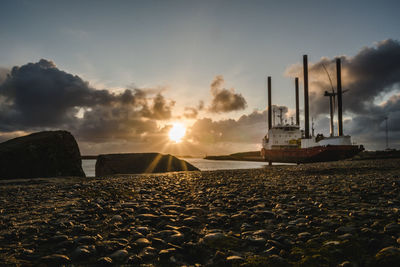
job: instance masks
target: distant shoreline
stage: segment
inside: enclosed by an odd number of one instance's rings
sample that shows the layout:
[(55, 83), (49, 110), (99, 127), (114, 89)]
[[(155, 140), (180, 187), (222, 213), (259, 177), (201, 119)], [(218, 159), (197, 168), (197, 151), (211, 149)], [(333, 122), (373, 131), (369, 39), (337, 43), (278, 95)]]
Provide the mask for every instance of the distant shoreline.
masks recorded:
[[(250, 152), (244, 152), (227, 155), (206, 156), (204, 159), (211, 160), (221, 160), (242, 161), (248, 161), (265, 162), (261, 156), (259, 151), (252, 151)], [(348, 160), (364, 160), (385, 159), (400, 158), (400, 150), (386, 150), (382, 151), (364, 151), (355, 156)]]

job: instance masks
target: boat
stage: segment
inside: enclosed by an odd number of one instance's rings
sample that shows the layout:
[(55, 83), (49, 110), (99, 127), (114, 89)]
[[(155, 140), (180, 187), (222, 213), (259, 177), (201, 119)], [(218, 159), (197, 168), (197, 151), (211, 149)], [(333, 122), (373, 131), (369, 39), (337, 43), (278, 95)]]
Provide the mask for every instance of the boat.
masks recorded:
[[(298, 78), (295, 79), (296, 91), (296, 123), (291, 123), (283, 122), (282, 109), (280, 111), (280, 124), (272, 125), (271, 85), (271, 77), (268, 77), (268, 132), (262, 141), (261, 157), (270, 164), (273, 162), (290, 163), (306, 163), (332, 161), (343, 160), (354, 156), (364, 150), (364, 146), (352, 144), (351, 135), (343, 135), (342, 110), (341, 68), (339, 57), (336, 61), (337, 71), (337, 87), (338, 107), (338, 135), (334, 137), (333, 128), (333, 124), (331, 124), (331, 132), (329, 137), (326, 137), (321, 134), (314, 135), (314, 130), (312, 125), (312, 133), (309, 132), (309, 117), (308, 94), (308, 72), (307, 55), (303, 55), (304, 93), (305, 130), (300, 130), (299, 116)], [(332, 103), (331, 106), (331, 122), (333, 120)]]

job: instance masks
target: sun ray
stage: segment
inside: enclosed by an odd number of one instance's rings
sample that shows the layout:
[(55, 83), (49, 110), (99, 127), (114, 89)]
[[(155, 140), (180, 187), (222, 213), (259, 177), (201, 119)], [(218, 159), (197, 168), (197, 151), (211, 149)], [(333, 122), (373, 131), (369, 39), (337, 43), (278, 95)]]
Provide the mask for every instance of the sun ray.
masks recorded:
[(169, 138), (170, 140), (176, 142), (174, 143), (179, 143), (181, 142), (183, 137), (185, 136), (186, 130), (185, 126), (181, 123), (174, 123), (172, 127), (169, 132)]

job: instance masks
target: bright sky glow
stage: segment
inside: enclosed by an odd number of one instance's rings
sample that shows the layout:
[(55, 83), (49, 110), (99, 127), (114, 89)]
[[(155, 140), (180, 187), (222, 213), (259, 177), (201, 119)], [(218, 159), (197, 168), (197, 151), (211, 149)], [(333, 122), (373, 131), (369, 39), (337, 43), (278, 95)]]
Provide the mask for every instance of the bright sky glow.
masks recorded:
[(180, 123), (174, 123), (170, 131), (169, 132), (169, 136), (170, 140), (175, 142), (176, 143), (180, 143), (185, 135), (186, 131), (186, 129), (184, 125)]

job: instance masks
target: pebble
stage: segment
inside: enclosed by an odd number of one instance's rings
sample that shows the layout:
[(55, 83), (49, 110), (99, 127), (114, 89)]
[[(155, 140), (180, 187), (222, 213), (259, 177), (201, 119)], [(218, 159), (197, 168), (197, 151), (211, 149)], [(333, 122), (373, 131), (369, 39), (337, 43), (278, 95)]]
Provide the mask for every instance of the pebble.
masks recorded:
[(118, 222), (122, 222), (123, 220), (122, 216), (120, 215), (114, 215), (111, 220), (111, 222), (115, 222), (113, 223)]
[[(0, 262), (5, 265), (78, 265), (85, 264), (90, 266), (109, 265), (201, 266), (205, 265), (224, 266), (238, 265), (251, 266), (254, 261), (266, 266), (292, 263), (297, 266), (312, 265), (347, 266), (362, 262), (385, 266), (398, 260), (400, 240), (398, 219), (400, 200), (399, 171), (400, 159), (393, 160), (349, 161), (291, 166), (273, 166), (266, 169), (176, 173), (109, 177), (105, 179), (76, 179), (72, 180), (53, 178), (40, 183), (21, 182), (17, 184), (7, 181), (0, 183)], [(349, 253), (349, 247), (357, 248), (358, 253)]]
[(99, 258), (96, 262), (96, 265), (105, 266), (111, 266), (113, 263), (112, 259), (109, 257), (103, 257)]
[(148, 239), (144, 238), (141, 238), (137, 239), (134, 243), (135, 246), (140, 247), (145, 247), (151, 245), (151, 243)]
[(53, 254), (51, 255), (45, 256), (41, 258), (41, 262), (43, 262), (52, 265), (69, 264), (71, 261), (69, 257), (65, 255), (59, 254)]
[(119, 262), (123, 262), (127, 259), (129, 255), (128, 251), (121, 249), (123, 250), (118, 250), (113, 253), (109, 256), (113, 261)]
[(226, 258), (226, 262), (231, 265), (235, 265), (240, 264), (244, 262), (245, 262), (244, 258), (239, 256), (233, 255), (234, 256), (229, 256)]

